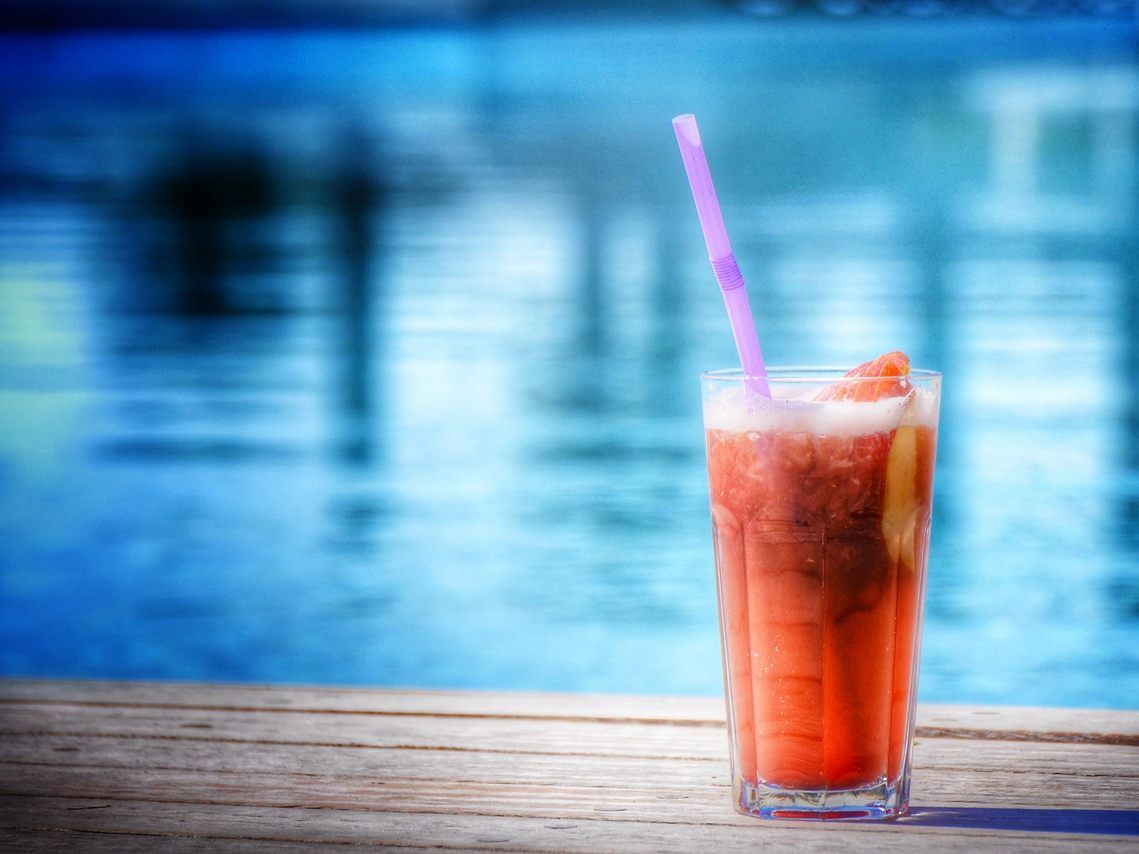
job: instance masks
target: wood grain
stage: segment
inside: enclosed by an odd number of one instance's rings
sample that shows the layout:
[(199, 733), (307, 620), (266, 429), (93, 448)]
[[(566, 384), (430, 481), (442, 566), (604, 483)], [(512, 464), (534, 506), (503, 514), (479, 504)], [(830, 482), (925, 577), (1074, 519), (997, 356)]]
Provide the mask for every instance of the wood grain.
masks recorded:
[[(205, 771), (292, 771), (299, 767), (316, 774), (374, 774), (378, 767), (393, 775), (410, 778), (484, 780), (549, 778), (549, 756), (471, 751), (428, 751), (380, 748), (365, 750), (297, 744), (236, 743), (166, 739), (6, 734), (0, 741), (0, 761), (46, 764), (197, 769)], [(920, 739), (915, 742), (915, 767), (920, 770), (973, 771), (980, 773), (1036, 770), (1059, 775), (1130, 777), (1139, 776), (1139, 755), (1136, 750), (1100, 745), (1073, 746), (1055, 743), (988, 742), (981, 749), (964, 739)], [(710, 774), (715, 783), (727, 785), (727, 768), (722, 756), (693, 760), (663, 760), (632, 757), (598, 757), (569, 755), (556, 758), (559, 778), (571, 783), (643, 778), (654, 772), (667, 771), (669, 779), (682, 785), (703, 784)]]
[(731, 811), (721, 703), (705, 698), (626, 697), (129, 683), (9, 681), (0, 683), (0, 850), (38, 851), (89, 850), (343, 850), (343, 846), (518, 850), (740, 850), (768, 846), (801, 850), (899, 850), (933, 846), (940, 850), (1098, 850), (1139, 844), (1139, 714), (1130, 712), (932, 707), (920, 709), (923, 735), (915, 742), (914, 813), (897, 823), (763, 823)]
[[(512, 692), (463, 692), (290, 687), (143, 682), (10, 680), (0, 683), (0, 702), (16, 702), (107, 705), (119, 708), (136, 705), (154, 708), (255, 711), (294, 713), (310, 712), (447, 717), (531, 718), (540, 720), (653, 721), (724, 727), (724, 707), (721, 699), (705, 697), (592, 695)], [(1082, 741), (1139, 745), (1139, 711), (1009, 707), (980, 707), (921, 705), (918, 711), (919, 734), (1012, 740)]]
[(151, 802), (56, 798), (27, 802), (0, 795), (0, 827), (18, 826), (32, 809), (43, 830), (67, 829), (88, 833), (180, 838), (192, 834), (212, 842), (251, 841), (298, 842), (470, 850), (589, 851), (709, 850), (740, 851), (766, 847), (807, 852), (832, 852), (836, 850), (908, 851), (928, 849), (959, 852), (983, 850), (1066, 851), (1116, 850), (1128, 837), (1089, 834), (930, 827), (904, 825), (763, 823), (729, 813), (717, 824), (622, 821), (609, 818), (559, 819), (471, 815), (454, 816), (373, 810), (285, 809), (188, 804), (159, 809)]

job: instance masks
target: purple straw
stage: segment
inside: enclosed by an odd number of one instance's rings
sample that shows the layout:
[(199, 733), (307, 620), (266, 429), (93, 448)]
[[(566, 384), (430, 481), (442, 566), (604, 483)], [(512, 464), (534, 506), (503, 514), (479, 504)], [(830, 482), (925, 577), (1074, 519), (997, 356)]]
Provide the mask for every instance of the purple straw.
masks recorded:
[(746, 385), (750, 390), (771, 398), (766, 370), (755, 329), (744, 280), (733, 255), (694, 115), (686, 114), (674, 118), (672, 122), (709, 253), (711, 265), (722, 292), (734, 338), (744, 372)]

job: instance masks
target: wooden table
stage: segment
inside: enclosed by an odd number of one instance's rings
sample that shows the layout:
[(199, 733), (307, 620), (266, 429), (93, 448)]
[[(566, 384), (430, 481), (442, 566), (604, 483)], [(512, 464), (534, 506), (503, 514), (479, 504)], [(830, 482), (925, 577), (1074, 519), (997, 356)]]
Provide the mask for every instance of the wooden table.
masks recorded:
[(1139, 712), (925, 706), (919, 714), (912, 815), (893, 823), (769, 823), (733, 813), (730, 802), (722, 705), (717, 699), (296, 688), (137, 683), (0, 681), (0, 849), (20, 851), (238, 851), (344, 850), (345, 845), (464, 849), (722, 851), (770, 847), (800, 851), (877, 850), (1139, 850)]

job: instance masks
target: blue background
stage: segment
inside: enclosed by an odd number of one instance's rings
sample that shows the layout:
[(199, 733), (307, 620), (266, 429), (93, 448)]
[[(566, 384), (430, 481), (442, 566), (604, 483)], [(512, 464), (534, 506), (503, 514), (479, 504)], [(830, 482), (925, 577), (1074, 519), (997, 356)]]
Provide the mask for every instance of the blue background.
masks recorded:
[(668, 121), (679, 112), (697, 113), (769, 363), (853, 364), (897, 347), (946, 375), (921, 688), (923, 700), (1115, 707), (1139, 706), (1139, 205), (1139, 74), (1133, 18), (793, 14), (764, 20), (717, 7), (683, 14), (498, 16), (351, 27), (286, 27), (11, 29), (0, 37), (0, 666), (4, 674), (717, 694), (721, 684), (697, 374), (735, 358)]

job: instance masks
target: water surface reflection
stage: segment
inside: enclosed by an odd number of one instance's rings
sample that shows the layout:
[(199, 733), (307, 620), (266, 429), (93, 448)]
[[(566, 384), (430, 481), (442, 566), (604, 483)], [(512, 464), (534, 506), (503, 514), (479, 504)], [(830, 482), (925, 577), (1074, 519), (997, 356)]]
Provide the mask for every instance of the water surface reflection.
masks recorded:
[(852, 363), (897, 346), (947, 374), (922, 689), (926, 700), (1129, 706), (1139, 694), (1136, 515), (1139, 505), (1136, 142), (1139, 84), (1130, 29), (1033, 31), (1038, 55), (958, 21), (941, 38), (886, 28), (890, 50), (809, 20), (775, 27), (733, 26), (729, 63), (721, 24), (686, 28), (681, 70), (673, 30), (512, 28), (348, 34), (63, 36), (22, 39), (14, 56), (37, 60), (25, 86), (7, 63), (0, 135), (0, 667), (5, 673), (715, 693), (720, 682), (696, 375), (732, 363), (731, 343), (693, 219), (667, 119), (688, 109), (699, 113), (770, 362)]

